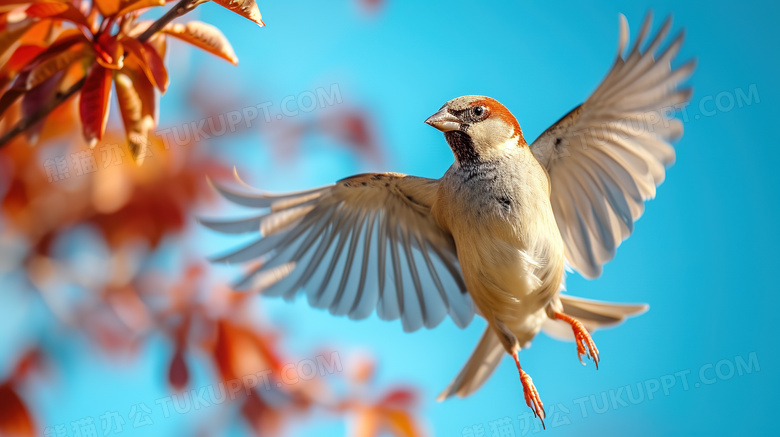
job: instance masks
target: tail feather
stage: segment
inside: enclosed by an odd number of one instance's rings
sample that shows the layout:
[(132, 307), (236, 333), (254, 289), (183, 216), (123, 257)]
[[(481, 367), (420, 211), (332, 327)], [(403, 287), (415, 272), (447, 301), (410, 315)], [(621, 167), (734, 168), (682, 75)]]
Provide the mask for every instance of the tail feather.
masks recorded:
[[(452, 396), (466, 397), (478, 390), (491, 375), (506, 353), (499, 339), (488, 325), (476, 348), (463, 368), (445, 390), (438, 396), (437, 400), (442, 401)], [(561, 294), (560, 299), (564, 313), (578, 320), (590, 331), (614, 326), (629, 317), (638, 315), (648, 310), (648, 304), (620, 304), (583, 299)], [(574, 340), (571, 326), (559, 320), (547, 319), (542, 328), (547, 334), (557, 338)]]
[(476, 348), (469, 359), (466, 364), (460, 372), (444, 391), (438, 396), (437, 400), (442, 401), (454, 395), (461, 397), (465, 397), (471, 394), (481, 387), (484, 383), (491, 375), (500, 362), (504, 355), (505, 351), (500, 341), (492, 329), (488, 326), (482, 336)]
[[(590, 331), (612, 327), (620, 323), (629, 317), (640, 315), (648, 310), (649, 306), (645, 304), (622, 304), (584, 299), (566, 295), (559, 295), (562, 306), (562, 312), (578, 320)], [(549, 319), (544, 324), (542, 329), (547, 334), (553, 337), (570, 340), (574, 339), (570, 324), (557, 320)]]

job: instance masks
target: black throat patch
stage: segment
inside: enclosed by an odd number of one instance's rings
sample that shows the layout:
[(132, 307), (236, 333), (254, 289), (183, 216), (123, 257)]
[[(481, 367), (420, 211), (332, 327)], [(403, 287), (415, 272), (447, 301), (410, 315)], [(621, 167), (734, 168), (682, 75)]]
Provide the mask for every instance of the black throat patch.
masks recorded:
[(453, 151), (457, 160), (460, 165), (466, 165), (478, 162), (480, 157), (474, 147), (473, 142), (469, 135), (465, 132), (458, 130), (444, 132), (445, 139)]

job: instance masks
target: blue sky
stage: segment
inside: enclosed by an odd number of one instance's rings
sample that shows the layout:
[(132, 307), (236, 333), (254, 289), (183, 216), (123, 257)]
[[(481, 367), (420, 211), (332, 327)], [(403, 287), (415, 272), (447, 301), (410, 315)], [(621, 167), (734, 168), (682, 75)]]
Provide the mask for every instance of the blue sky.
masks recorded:
[[(774, 120), (777, 116), (780, 34), (775, 29), (780, 7), (771, 2), (689, 4), (669, 1), (547, 2), (407, 2), (389, 0), (377, 16), (366, 15), (352, 2), (261, 2), (266, 28), (258, 28), (209, 3), (194, 15), (223, 29), (241, 61), (238, 68), (177, 44), (171, 56), (172, 86), (163, 99), (162, 126), (193, 119), (182, 97), (196, 77), (206, 78), (210, 93), (235, 95), (240, 104), (277, 103), (287, 96), (337, 84), (345, 105), (370, 108), (387, 157), (385, 164), (361, 161), (329, 140), (306, 138), (300, 159), (279, 165), (257, 135), (242, 135), (218, 140), (224, 162), (237, 165), (247, 181), (268, 190), (286, 191), (324, 184), (363, 171), (394, 171), (439, 178), (453, 158), (440, 133), (422, 123), (448, 99), (467, 94), (485, 94), (500, 100), (517, 116), (528, 142), (589, 95), (611, 66), (617, 45), (618, 12), (627, 15), (633, 39), (648, 8), (655, 10), (655, 29), (666, 14), (674, 14), (674, 29), (685, 28), (687, 37), (677, 62), (698, 58), (697, 71), (689, 82), (694, 91), (682, 140), (676, 144), (677, 160), (629, 238), (598, 280), (588, 281), (570, 274), (567, 288), (572, 295), (605, 300), (650, 303), (649, 313), (594, 336), (603, 360), (599, 370), (578, 364), (574, 345), (539, 336), (521, 356), (547, 407), (556, 406), (545, 435), (695, 435), (770, 434), (780, 379), (776, 321), (779, 300), (775, 278), (778, 237), (778, 136)], [(526, 408), (514, 364), (508, 356), (487, 384), (471, 398), (437, 403), (434, 399), (463, 365), (485, 326), (481, 319), (462, 331), (448, 320), (435, 330), (404, 335), (399, 324), (371, 319), (357, 323), (309, 308), (302, 299), (292, 304), (263, 299), (261, 305), (270, 318), (288, 328), (292, 346), (303, 353), (324, 342), (348, 350), (368, 349), (379, 357), (379, 384), (411, 382), (423, 388), (423, 417), (429, 430), (440, 436), (465, 435), (481, 426), (489, 437), (494, 422), (508, 416), (517, 436), (522, 434)], [(42, 402), (48, 424), (62, 423), (109, 409), (126, 410), (129, 405), (166, 396), (165, 386), (149, 377), (165, 364), (164, 345), (151, 344), (141, 360), (126, 368), (74, 361), (63, 374), (69, 405), (60, 405), (56, 391)], [(142, 430), (144, 435), (168, 435), (175, 429), (189, 429), (192, 417), (179, 417)], [(217, 252), (235, 242), (196, 229), (204, 255)], [(344, 435), (342, 423), (327, 419), (324, 428), (299, 427), (294, 430), (299, 435)], [(627, 401), (630, 386), (637, 402)], [(113, 393), (103, 390), (111, 381)], [(602, 396), (610, 403), (604, 412)]]

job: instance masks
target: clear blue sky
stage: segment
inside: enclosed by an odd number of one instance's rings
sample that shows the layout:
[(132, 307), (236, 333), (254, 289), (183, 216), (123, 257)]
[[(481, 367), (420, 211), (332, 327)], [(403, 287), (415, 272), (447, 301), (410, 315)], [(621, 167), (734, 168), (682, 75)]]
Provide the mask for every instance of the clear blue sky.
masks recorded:
[[(780, 300), (776, 283), (778, 232), (778, 91), (780, 35), (776, 30), (780, 8), (773, 2), (703, 2), (696, 5), (678, 1), (532, 2), (389, 1), (377, 16), (367, 16), (352, 2), (346, 1), (260, 2), (267, 27), (260, 29), (209, 3), (196, 15), (224, 30), (241, 61), (238, 68), (196, 51), (173, 55), (171, 92), (163, 98), (162, 126), (192, 119), (180, 97), (191, 83), (182, 77), (206, 77), (212, 94), (235, 94), (247, 106), (269, 101), (276, 106), (286, 96), (338, 84), (345, 105), (370, 108), (388, 160), (384, 165), (362, 162), (331, 142), (307, 138), (301, 160), (278, 165), (255, 134), (219, 140), (226, 163), (237, 164), (250, 183), (271, 190), (290, 190), (325, 184), (357, 172), (387, 170), (438, 178), (452, 162), (452, 156), (440, 133), (422, 123), (448, 99), (467, 94), (491, 95), (506, 105), (517, 117), (529, 141), (591, 93), (610, 66), (617, 46), (618, 12), (627, 15), (634, 38), (646, 10), (654, 9), (657, 26), (666, 14), (674, 13), (674, 29), (686, 28), (687, 37), (678, 61), (696, 57), (699, 65), (691, 81), (694, 93), (676, 163), (629, 238), (599, 279), (590, 282), (571, 274), (567, 286), (571, 294), (598, 299), (650, 303), (650, 312), (617, 328), (594, 335), (602, 355), (600, 370), (578, 364), (574, 345), (539, 336), (531, 348), (521, 354), (525, 369), (531, 374), (549, 411), (554, 406), (545, 435), (699, 435), (770, 434), (780, 380), (776, 314)], [(449, 320), (433, 331), (403, 334), (400, 324), (373, 319), (357, 323), (309, 308), (301, 299), (292, 305), (265, 299), (262, 304), (272, 319), (289, 327), (294, 347), (304, 351), (319, 343), (335, 344), (345, 350), (370, 349), (380, 358), (380, 384), (410, 381), (423, 388), (425, 425), (439, 436), (459, 436), (481, 425), (490, 437), (492, 422), (508, 416), (517, 436), (523, 432), (522, 417), (527, 411), (514, 364), (508, 356), (484, 388), (468, 399), (436, 403), (435, 398), (465, 362), (485, 325), (481, 319), (461, 331)], [(165, 363), (158, 344), (133, 368), (86, 367), (76, 360), (63, 376), (72, 402), (60, 406), (54, 394), (44, 405), (47, 423), (57, 424), (102, 411), (106, 383), (117, 384), (108, 404), (117, 409), (166, 395), (164, 387), (151, 377)], [(141, 430), (137, 435), (166, 435), (195, 418), (183, 417)], [(344, 427), (338, 421), (326, 421), (326, 429), (298, 428), (299, 435), (344, 435)], [(202, 230), (204, 255), (233, 243)], [(736, 104), (739, 93), (752, 96), (742, 107)]]

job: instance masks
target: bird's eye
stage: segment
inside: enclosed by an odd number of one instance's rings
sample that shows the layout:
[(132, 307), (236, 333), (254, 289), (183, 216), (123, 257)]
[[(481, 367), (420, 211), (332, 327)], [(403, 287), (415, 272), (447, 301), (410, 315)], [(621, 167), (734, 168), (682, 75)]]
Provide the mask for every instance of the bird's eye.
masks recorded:
[(476, 117), (481, 117), (484, 113), (485, 112), (485, 108), (482, 106), (476, 106), (475, 108), (474, 106), (473, 112)]

